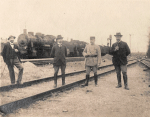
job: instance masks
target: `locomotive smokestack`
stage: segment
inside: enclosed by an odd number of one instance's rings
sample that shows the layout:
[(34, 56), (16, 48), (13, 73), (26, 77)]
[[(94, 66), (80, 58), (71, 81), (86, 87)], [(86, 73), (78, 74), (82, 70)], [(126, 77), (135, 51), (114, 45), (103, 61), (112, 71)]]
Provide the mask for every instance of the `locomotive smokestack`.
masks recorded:
[(27, 29), (23, 29), (23, 34), (27, 34)]

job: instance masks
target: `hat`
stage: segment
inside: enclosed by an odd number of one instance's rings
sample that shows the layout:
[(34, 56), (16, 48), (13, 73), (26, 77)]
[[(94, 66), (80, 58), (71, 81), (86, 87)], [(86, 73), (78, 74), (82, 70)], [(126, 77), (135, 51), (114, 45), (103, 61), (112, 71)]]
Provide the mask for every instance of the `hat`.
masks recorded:
[(90, 36), (90, 39), (95, 39), (95, 36)]
[(64, 38), (60, 35), (58, 35), (56, 39), (56, 40), (61, 39), (62, 39)]
[(117, 33), (115, 33), (117, 34), (113, 36), (124, 36), (120, 34), (122, 33), (119, 32)]
[(12, 36), (9, 36), (8, 40), (12, 37), (15, 39), (17, 37), (10, 35)]

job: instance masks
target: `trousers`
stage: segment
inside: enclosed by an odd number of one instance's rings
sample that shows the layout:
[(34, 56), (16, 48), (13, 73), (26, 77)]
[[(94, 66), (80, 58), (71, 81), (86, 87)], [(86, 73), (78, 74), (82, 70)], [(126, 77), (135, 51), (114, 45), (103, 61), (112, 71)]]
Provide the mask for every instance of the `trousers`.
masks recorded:
[(15, 82), (15, 77), (14, 68), (14, 64), (18, 69), (19, 71), (17, 83), (18, 81), (20, 83), (22, 79), (23, 71), (23, 67), (21, 63), (18, 58), (14, 58), (16, 59), (10, 59), (10, 63), (12, 64), (7, 64), (8, 70), (9, 70), (9, 74), (11, 82), (11, 84), (14, 84)]
[(127, 65), (119, 65), (115, 66), (116, 73), (117, 75), (118, 85), (121, 85), (121, 71), (122, 71), (124, 82), (125, 87), (127, 84), (128, 86), (127, 79)]
[(54, 66), (54, 84), (57, 85), (57, 75), (59, 70), (59, 66), (61, 69), (62, 79), (62, 83), (64, 86), (65, 82), (65, 71), (66, 65), (56, 66), (54, 64), (53, 68)]
[(91, 70), (95, 73), (93, 74), (97, 74), (97, 66), (86, 66), (86, 75), (90, 75)]

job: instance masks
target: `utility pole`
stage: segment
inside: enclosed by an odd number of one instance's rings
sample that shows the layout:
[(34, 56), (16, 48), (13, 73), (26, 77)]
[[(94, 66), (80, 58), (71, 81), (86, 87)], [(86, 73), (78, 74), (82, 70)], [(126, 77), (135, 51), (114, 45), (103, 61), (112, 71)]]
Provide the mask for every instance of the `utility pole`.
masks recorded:
[[(131, 50), (131, 38), (132, 34), (129, 34), (130, 38), (130, 52)], [(131, 57), (131, 52), (130, 55)]]
[(110, 47), (111, 47), (112, 35), (109, 36), (110, 42)]

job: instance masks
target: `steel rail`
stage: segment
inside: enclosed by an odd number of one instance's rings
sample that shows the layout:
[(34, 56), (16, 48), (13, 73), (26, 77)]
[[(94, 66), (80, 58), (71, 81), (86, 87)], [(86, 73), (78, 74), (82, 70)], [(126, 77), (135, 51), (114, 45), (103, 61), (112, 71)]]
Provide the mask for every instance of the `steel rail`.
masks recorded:
[[(17, 84), (4, 86), (0, 87), (0, 92), (14, 90), (12, 89), (18, 88), (22, 88), (37, 84), (44, 82), (50, 81), (54, 80), (54, 76), (50, 77), (48, 77), (40, 79), (27, 82), (25, 82), (22, 84)], [(87, 70), (83, 70), (79, 71), (70, 73), (68, 73), (65, 75), (66, 77), (71, 76), (76, 74), (80, 74), (85, 72)], [(111, 66), (113, 66), (113, 64), (108, 64), (110, 65), (100, 66), (98, 69), (98, 70), (101, 69)], [(58, 75), (58, 78), (61, 78), (62, 76), (63, 75)], [(131, 60), (127, 60), (130, 61), (136, 60), (138, 59), (133, 59)]]
[[(41, 62), (39, 61), (44, 62), (52, 62), (53, 60), (53, 58), (44, 58), (42, 59), (22, 59), (20, 60), (24, 63), (25, 62)], [(84, 61), (84, 57), (66, 57), (66, 60), (67, 62), (72, 61)]]
[(146, 66), (146, 67), (150, 69), (150, 61), (147, 62), (149, 62), (149, 66), (147, 63), (143, 62), (143, 60), (141, 61), (140, 62)]
[[(11, 113), (20, 108), (26, 107), (39, 100), (42, 100), (44, 97), (44, 99), (48, 97), (52, 96), (53, 93), (57, 93), (62, 92), (66, 90), (68, 90), (75, 87), (79, 86), (85, 82), (85, 79), (81, 80), (80, 80), (64, 86), (59, 87), (55, 89), (50, 90), (42, 93), (25, 98), (12, 102), (5, 104), (0, 106), (0, 112), (4, 113), (2, 114), (7, 114)], [(102, 76), (110, 73), (114, 71), (115, 71), (114, 67), (112, 70), (109, 70), (105, 72), (98, 74), (98, 76)], [(136, 61), (131, 62), (130, 64), (126, 65), (128, 66), (132, 65), (138, 62)], [(90, 77), (90, 80), (93, 80), (94, 78), (94, 76)]]

